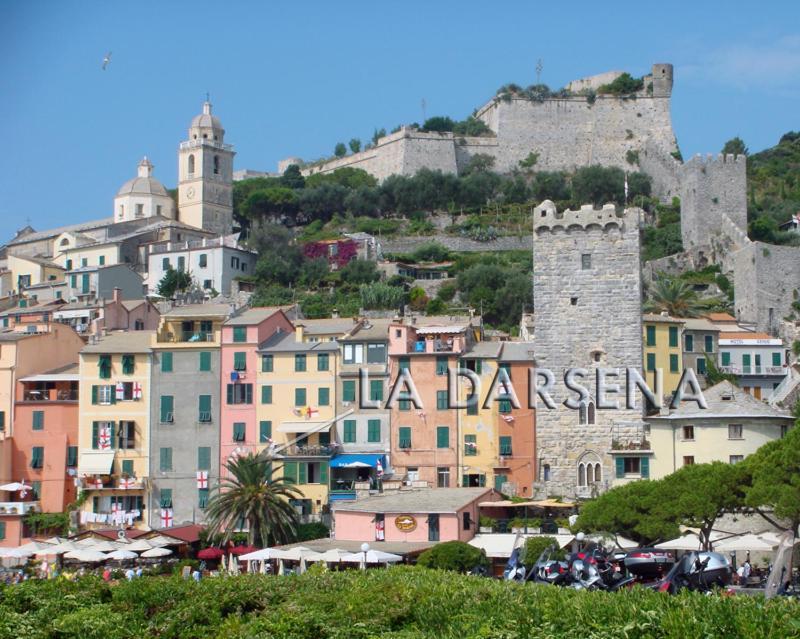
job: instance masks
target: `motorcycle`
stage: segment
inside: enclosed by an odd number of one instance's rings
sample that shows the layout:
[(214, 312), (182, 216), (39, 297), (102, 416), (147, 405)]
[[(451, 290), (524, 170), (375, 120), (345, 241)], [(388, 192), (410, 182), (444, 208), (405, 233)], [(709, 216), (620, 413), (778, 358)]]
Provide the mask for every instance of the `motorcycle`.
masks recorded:
[(710, 592), (716, 587), (723, 588), (731, 583), (733, 571), (727, 558), (719, 553), (708, 551), (691, 551), (683, 556), (672, 568), (662, 580), (653, 585), (653, 589), (674, 595), (683, 590)]

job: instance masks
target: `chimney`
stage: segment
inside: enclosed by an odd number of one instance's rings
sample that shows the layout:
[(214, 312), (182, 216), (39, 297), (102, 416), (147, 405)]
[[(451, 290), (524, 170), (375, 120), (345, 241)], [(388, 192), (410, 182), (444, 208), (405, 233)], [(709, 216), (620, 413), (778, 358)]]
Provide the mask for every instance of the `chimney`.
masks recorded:
[(300, 343), (304, 341), (304, 330), (305, 326), (301, 323), (297, 323), (295, 326), (295, 332), (296, 342)]
[(113, 301), (118, 304), (121, 300), (121, 290), (118, 286), (113, 289)]

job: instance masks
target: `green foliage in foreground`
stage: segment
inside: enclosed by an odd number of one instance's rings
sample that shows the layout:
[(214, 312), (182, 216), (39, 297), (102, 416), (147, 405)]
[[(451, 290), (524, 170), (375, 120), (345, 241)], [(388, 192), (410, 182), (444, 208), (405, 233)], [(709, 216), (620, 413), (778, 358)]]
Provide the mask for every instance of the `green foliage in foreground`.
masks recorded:
[(31, 582), (0, 589), (0, 639), (23, 637), (31, 639), (96, 639), (224, 637), (230, 639), (249, 637), (381, 638), (442, 637), (515, 637), (647, 638), (724, 637), (731, 639), (757, 637), (800, 637), (799, 604), (783, 599), (768, 602), (756, 597), (725, 597), (696, 594), (674, 597), (639, 589), (626, 593), (578, 592), (546, 586), (522, 585), (419, 568), (402, 567), (382, 570), (313, 573), (297, 577), (247, 576), (223, 579), (207, 579), (198, 584), (178, 578), (146, 578), (109, 587), (97, 579), (85, 579), (77, 583)]

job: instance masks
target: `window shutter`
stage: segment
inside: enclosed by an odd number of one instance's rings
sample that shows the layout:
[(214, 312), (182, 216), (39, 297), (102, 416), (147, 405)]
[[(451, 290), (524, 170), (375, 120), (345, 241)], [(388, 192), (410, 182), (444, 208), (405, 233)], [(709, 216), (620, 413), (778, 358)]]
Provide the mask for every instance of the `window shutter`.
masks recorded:
[(245, 441), (246, 435), (246, 427), (245, 423), (238, 422), (233, 424), (233, 440), (238, 442)]
[(205, 489), (201, 488), (202, 489), (198, 489), (198, 508), (205, 509), (208, 505), (209, 491), (206, 487)]
[(655, 326), (646, 326), (646, 346), (656, 346), (656, 331)]
[(380, 419), (369, 419), (368, 422), (368, 442), (372, 443), (381, 442), (381, 423)]
[(245, 404), (253, 404), (253, 388), (252, 384), (245, 384)]
[(273, 355), (262, 355), (262, 372), (273, 372), (274, 363), (273, 360)]
[(640, 460), (640, 471), (641, 477), (645, 479), (649, 478), (649, 457), (643, 456)]
[(325, 387), (318, 388), (318, 406), (328, 406), (330, 403), (330, 392), (329, 388)]
[(234, 402), (234, 384), (227, 384), (226, 391), (226, 403), (231, 406)]
[(447, 375), (448, 361), (447, 357), (437, 356), (436, 361), (436, 375)]
[(485, 474), (481, 474), (477, 477), (479, 477), (479, 487), (485, 487), (486, 483), (486, 476)]
[(166, 395), (162, 395), (160, 399), (160, 414), (160, 421), (163, 423), (169, 423), (171, 415), (174, 419), (173, 410), (173, 396)]
[(344, 420), (344, 426), (343, 439), (344, 443), (354, 443), (356, 440), (356, 421), (348, 419), (349, 420)]
[(297, 466), (297, 462), (290, 462), (286, 461), (283, 466), (284, 478), (290, 480), (295, 483), (297, 483), (297, 475), (298, 471)]
[(163, 352), (161, 356), (161, 372), (167, 373), (173, 371), (173, 353), (169, 352)]
[(449, 448), (449, 427), (445, 426), (438, 426), (437, 429), (437, 448)]
[(109, 424), (110, 444), (112, 449), (117, 447), (116, 442), (115, 436), (116, 424), (112, 420)]
[(42, 430), (44, 427), (44, 411), (33, 411), (33, 422), (32, 426), (33, 430)]
[(399, 427), (398, 431), (399, 441), (399, 448), (411, 448), (411, 427)]
[(467, 415), (472, 415), (470, 416), (478, 415), (479, 406), (478, 403), (478, 398), (476, 394), (473, 394), (467, 397)]
[(94, 406), (98, 404), (98, 386), (96, 385), (92, 385), (91, 390), (91, 402)]
[(383, 401), (383, 380), (370, 380), (370, 399), (376, 401)]
[(197, 466), (198, 470), (210, 470), (211, 466), (211, 447), (198, 447), (198, 455)]
[(317, 355), (317, 371), (329, 371), (329, 355), (326, 353), (321, 353)]
[(447, 391), (443, 391), (439, 390), (441, 391), (436, 391), (437, 410), (446, 410), (448, 402), (447, 399)]
[(241, 343), (246, 342), (246, 327), (234, 327), (233, 332), (233, 342), (237, 343)]
[(127, 375), (131, 375), (134, 373), (134, 369), (135, 365), (134, 356), (130, 354), (125, 354), (127, 355), (123, 355), (122, 360), (123, 374)]
[(306, 388), (295, 388), (295, 406), (306, 406)]
[(98, 441), (99, 437), (99, 422), (93, 420), (92, 425), (92, 438), (91, 445), (92, 449), (98, 449), (99, 445)]
[(320, 462), (319, 467), (319, 483), (327, 486), (329, 481), (329, 466), (328, 462)]
[(306, 371), (306, 354), (295, 354), (295, 372), (302, 372)]
[(353, 380), (344, 380), (343, 383), (343, 395), (342, 397), (343, 401), (353, 402), (355, 401), (356, 387), (356, 382)]
[(512, 440), (511, 436), (502, 436), (499, 438), (500, 448), (500, 455), (505, 456), (512, 456)]
[(265, 385), (261, 387), (261, 404), (272, 404), (272, 386)]
[(211, 369), (211, 353), (205, 351), (199, 353), (199, 370), (202, 372), (209, 372)]
[(772, 355), (772, 365), (776, 367), (778, 367), (782, 365), (781, 356), (781, 354), (777, 352), (773, 352)]
[(173, 504), (172, 501), (172, 489), (162, 488), (160, 491), (160, 508), (171, 508)]
[(246, 370), (246, 352), (234, 352), (234, 370), (241, 371)]
[(678, 347), (678, 328), (674, 326), (669, 326), (669, 347)]
[[(160, 471), (172, 471), (172, 448), (168, 447), (161, 447), (160, 450)], [(163, 489), (162, 492), (163, 495)]]
[(722, 366), (730, 366), (731, 355), (730, 352), (722, 352), (721, 355), (721, 362)]
[(477, 448), (476, 446), (477, 436), (473, 434), (464, 434), (464, 456), (473, 456), (477, 455)]
[(623, 457), (617, 457), (615, 461), (616, 478), (624, 478), (625, 472), (625, 461)]
[(259, 427), (259, 439), (261, 443), (268, 442), (272, 437), (272, 421), (261, 421)]
[(130, 459), (125, 459), (127, 460), (122, 460), (122, 473), (131, 476), (134, 474), (134, 461)]
[(685, 334), (685, 349), (688, 353), (693, 351), (693, 335), (689, 334)]
[(6, 522), (0, 522), (0, 540), (2, 540), (6, 538)]
[(67, 451), (67, 467), (73, 467), (77, 466), (78, 456), (78, 446), (68, 446)]
[(308, 467), (307, 463), (301, 462), (298, 465), (298, 484), (304, 484), (308, 483)]

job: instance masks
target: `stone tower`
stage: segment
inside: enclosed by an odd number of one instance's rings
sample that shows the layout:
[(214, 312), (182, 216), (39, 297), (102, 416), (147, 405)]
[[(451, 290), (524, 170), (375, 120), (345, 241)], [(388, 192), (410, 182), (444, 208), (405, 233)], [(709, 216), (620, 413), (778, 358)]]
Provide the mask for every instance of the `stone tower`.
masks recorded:
[[(610, 204), (598, 210), (586, 205), (579, 210), (558, 212), (552, 202), (546, 201), (534, 210), (533, 267), (536, 367), (552, 370), (556, 381), (554, 396), (557, 408), (549, 410), (539, 402), (536, 415), (539, 492), (567, 497), (586, 497), (610, 487), (615, 478), (615, 465), (611, 455), (612, 439), (627, 441), (641, 436), (642, 410), (626, 410), (625, 405), (625, 367), (642, 368), (641, 292), (639, 223), (641, 210), (636, 208), (618, 212)], [(621, 393), (606, 396), (610, 399), (620, 398), (620, 409), (596, 409), (594, 372), (598, 367), (620, 368), (620, 377), (608, 381), (621, 384)], [(577, 395), (564, 386), (564, 372), (571, 368), (585, 368), (591, 373), (580, 383), (594, 395), (584, 411), (566, 408), (561, 402)], [(587, 469), (591, 469), (591, 482), (586, 479)]]
[(178, 200), (179, 220), (187, 224), (219, 234), (229, 234), (232, 229), (233, 200), (232, 196), (233, 146), (224, 142), (224, 130), (219, 119), (212, 114), (212, 105), (207, 100), (203, 105), (203, 112), (192, 120), (189, 130), (189, 140), (180, 143), (179, 154), (179, 195)]
[(673, 86), (673, 65), (666, 63), (655, 63), (652, 67), (653, 97), (670, 97)]

